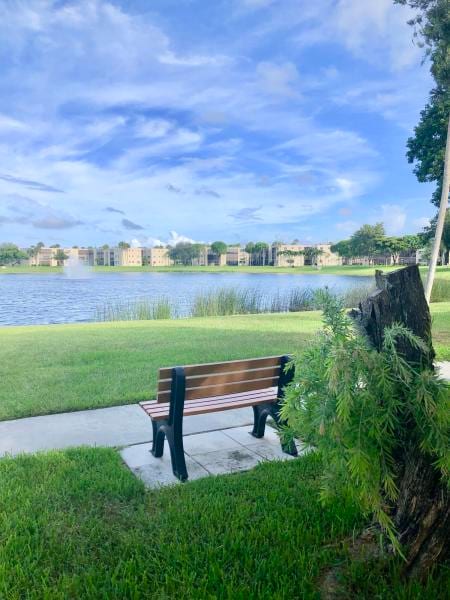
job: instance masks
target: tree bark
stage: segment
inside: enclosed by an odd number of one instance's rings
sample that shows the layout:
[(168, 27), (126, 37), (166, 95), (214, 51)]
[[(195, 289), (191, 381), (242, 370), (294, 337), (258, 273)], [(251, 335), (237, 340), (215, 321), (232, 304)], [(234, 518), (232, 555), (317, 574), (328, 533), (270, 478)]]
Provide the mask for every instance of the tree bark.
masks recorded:
[[(433, 458), (421, 451), (412, 436), (401, 445), (397, 456), (399, 496), (397, 503), (393, 510), (393, 515), (399, 541), (407, 550), (407, 560), (405, 566), (405, 574), (424, 578), (434, 564), (444, 561), (450, 556), (450, 500), (448, 488), (437, 469), (433, 465)], [(417, 264), (387, 274), (377, 271), (375, 276), (378, 289), (365, 301), (361, 303), (358, 311), (353, 311), (352, 315), (377, 349), (381, 349), (384, 329), (395, 323), (402, 323), (428, 344), (429, 352), (425, 353), (412, 347), (405, 341), (399, 341), (398, 351), (410, 362), (424, 368), (433, 368), (434, 353), (431, 336), (431, 318)]]

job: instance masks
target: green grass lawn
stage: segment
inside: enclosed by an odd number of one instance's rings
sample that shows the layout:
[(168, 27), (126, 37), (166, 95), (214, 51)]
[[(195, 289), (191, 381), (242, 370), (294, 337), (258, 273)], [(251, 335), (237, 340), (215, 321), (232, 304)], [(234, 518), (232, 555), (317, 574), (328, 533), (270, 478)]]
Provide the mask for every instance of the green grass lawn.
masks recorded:
[[(320, 312), (304, 312), (170, 320), (143, 321), (0, 328), (0, 420), (5, 419), (129, 403), (155, 397), (158, 367), (299, 352), (311, 340), (320, 326)], [(450, 302), (432, 305), (434, 340), (439, 360), (450, 359)]]
[[(93, 267), (93, 271), (106, 273), (115, 272), (180, 272), (235, 273), (254, 273), (258, 274), (265, 273), (312, 274), (327, 274), (342, 275), (365, 276), (373, 276), (376, 269), (381, 269), (384, 271), (392, 271), (401, 267), (389, 267), (377, 266), (373, 267), (357, 266), (350, 266), (340, 266), (324, 267), (320, 269), (311, 266), (297, 267), (249, 266), (221, 266), (223, 267), (213, 266), (204, 267), (190, 266), (154, 267), (149, 266), (135, 267), (105, 267), (99, 266)], [(0, 274), (59, 273), (63, 271), (62, 267), (38, 267), (18, 266), (16, 267), (0, 267)], [(450, 279), (450, 267), (437, 267), (436, 277)], [(420, 267), (422, 272), (426, 272), (428, 267)]]
[(423, 586), (399, 582), (399, 560), (390, 561), (383, 569), (377, 562), (350, 564), (346, 546), (365, 523), (355, 507), (341, 499), (324, 508), (318, 501), (319, 458), (313, 455), (285, 463), (266, 463), (247, 473), (211, 478), (150, 492), (125, 468), (116, 452), (110, 449), (76, 449), (0, 460), (0, 597), (10, 600), (36, 600), (153, 598), (294, 599), (319, 599), (319, 580), (325, 569), (340, 563), (349, 598), (418, 599), (444, 599), (450, 581), (444, 568)]

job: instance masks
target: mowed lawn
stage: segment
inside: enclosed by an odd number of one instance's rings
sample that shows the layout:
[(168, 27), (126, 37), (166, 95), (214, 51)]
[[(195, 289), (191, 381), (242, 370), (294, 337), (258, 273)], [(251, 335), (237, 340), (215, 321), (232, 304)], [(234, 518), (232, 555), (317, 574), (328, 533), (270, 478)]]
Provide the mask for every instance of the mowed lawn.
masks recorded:
[(0, 597), (10, 600), (121, 599), (127, 598), (258, 599), (320, 599), (320, 581), (329, 567), (341, 565), (342, 598), (424, 599), (445, 599), (449, 583), (448, 571), (442, 569), (423, 585), (400, 581), (400, 559), (388, 561), (383, 567), (375, 561), (350, 562), (347, 547), (366, 523), (356, 508), (342, 497), (324, 508), (319, 501), (320, 458), (314, 453), (294, 461), (261, 464), (250, 472), (206, 479), (150, 492), (123, 465), (118, 454), (113, 449), (74, 449), (0, 461)]
[[(270, 314), (173, 320), (97, 323), (90, 324), (0, 328), (0, 420), (6, 419), (136, 402), (154, 397), (159, 367), (299, 352), (309, 343), (321, 325), (319, 312)], [(439, 359), (450, 359), (450, 303), (432, 304), (434, 340)]]
[(158, 368), (165, 366), (281, 354), (300, 350), (311, 338), (320, 326), (320, 313), (309, 313), (201, 318), (178, 320), (143, 321), (4, 328), (0, 330), (0, 419), (10, 418), (129, 403), (155, 397)]

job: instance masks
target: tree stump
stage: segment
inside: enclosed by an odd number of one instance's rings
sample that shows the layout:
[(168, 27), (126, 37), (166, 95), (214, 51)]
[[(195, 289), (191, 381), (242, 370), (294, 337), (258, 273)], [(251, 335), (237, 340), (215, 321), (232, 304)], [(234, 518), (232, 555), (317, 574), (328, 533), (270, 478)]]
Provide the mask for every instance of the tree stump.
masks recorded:
[[(394, 521), (400, 543), (407, 548), (407, 561), (405, 567), (405, 574), (418, 576), (424, 578), (434, 564), (445, 560), (449, 557), (450, 543), (450, 503), (449, 490), (440, 473), (433, 465), (433, 458), (422, 452), (412, 435), (401, 441), (396, 458), (398, 477), (399, 497), (393, 512)], [(351, 313), (359, 326), (367, 335), (373, 346), (379, 350), (382, 344), (384, 329), (396, 323), (401, 323), (426, 342), (430, 351), (426, 352), (413, 348), (406, 342), (399, 342), (398, 349), (405, 359), (419, 368), (433, 368), (434, 353), (431, 336), (431, 318), (418, 267), (414, 265), (387, 274), (377, 271), (375, 276), (378, 289), (355, 310)]]

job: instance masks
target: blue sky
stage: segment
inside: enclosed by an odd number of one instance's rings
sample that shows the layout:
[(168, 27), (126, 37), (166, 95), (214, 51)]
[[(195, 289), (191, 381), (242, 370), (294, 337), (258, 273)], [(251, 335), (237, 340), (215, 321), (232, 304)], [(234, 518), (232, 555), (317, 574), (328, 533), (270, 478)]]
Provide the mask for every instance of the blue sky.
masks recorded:
[(127, 240), (142, 244), (182, 240), (242, 242), (250, 240), (274, 240), (314, 242), (343, 239), (363, 223), (383, 220), (389, 234), (419, 231), (433, 213), (430, 184), (418, 184), (405, 157), (405, 143), (419, 117), (432, 84), (428, 64), (421, 65), (422, 51), (412, 43), (409, 10), (386, 0), (76, 0), (2, 0), (0, 10), (0, 240), (28, 245), (36, 242), (91, 245)]

